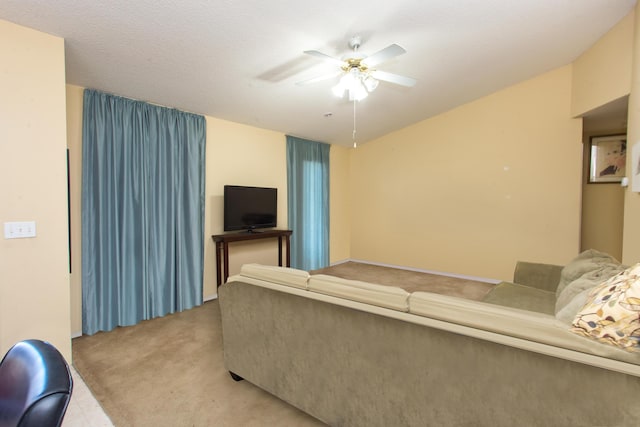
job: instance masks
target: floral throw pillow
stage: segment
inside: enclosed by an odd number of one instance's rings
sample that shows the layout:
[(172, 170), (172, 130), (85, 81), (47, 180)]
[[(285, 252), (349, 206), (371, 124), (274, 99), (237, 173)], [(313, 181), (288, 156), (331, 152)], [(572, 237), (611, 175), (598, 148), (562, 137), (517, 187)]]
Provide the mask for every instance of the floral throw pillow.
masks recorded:
[(640, 351), (640, 263), (631, 267), (594, 288), (591, 292), (584, 307), (579, 311), (574, 319), (572, 331), (578, 334), (631, 351)]

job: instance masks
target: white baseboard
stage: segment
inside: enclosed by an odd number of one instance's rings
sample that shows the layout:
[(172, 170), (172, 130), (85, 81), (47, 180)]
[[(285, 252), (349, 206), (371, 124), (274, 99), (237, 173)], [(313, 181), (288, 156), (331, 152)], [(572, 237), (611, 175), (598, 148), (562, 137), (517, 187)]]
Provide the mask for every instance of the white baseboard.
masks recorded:
[(330, 266), (334, 266), (349, 262), (353, 261), (354, 262), (360, 262), (350, 259), (345, 259), (343, 260), (338, 261), (331, 263), (330, 262)]
[(494, 284), (497, 284), (501, 282), (501, 280), (457, 274), (453, 273), (438, 271), (415, 268), (375, 262), (365, 260), (353, 259), (346, 260), (331, 264), (332, 266), (341, 264), (349, 261), (354, 262), (366, 264), (399, 269), (423, 273), (433, 274), (450, 277), (456, 278), (476, 281)]

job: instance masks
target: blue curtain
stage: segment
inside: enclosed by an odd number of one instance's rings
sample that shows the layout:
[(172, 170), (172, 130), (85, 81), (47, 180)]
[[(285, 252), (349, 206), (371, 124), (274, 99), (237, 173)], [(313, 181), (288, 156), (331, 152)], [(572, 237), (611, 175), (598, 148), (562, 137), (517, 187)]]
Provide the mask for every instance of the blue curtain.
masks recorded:
[(90, 90), (84, 90), (82, 174), (82, 257), (83, 333), (88, 334), (134, 324), (140, 321), (187, 309), (202, 303), (206, 123), (204, 117)]
[(323, 143), (287, 136), (287, 173), (288, 195), (288, 220), (289, 228), (294, 231), (291, 240), (291, 267), (307, 270), (311, 270), (328, 266), (329, 262), (329, 161), (330, 145)]

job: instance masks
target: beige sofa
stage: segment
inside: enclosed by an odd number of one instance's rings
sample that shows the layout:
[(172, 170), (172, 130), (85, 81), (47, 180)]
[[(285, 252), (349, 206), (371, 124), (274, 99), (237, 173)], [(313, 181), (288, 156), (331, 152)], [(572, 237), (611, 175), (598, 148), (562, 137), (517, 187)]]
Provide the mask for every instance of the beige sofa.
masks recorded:
[[(219, 290), (226, 367), (237, 378), (241, 377), (332, 426), (549, 426), (627, 426), (640, 424), (640, 356), (572, 333), (566, 323), (550, 314), (499, 305), (505, 302), (494, 295), (488, 303), (423, 292), (406, 293), (403, 289), (321, 275), (312, 276), (301, 270), (255, 265), (244, 265), (240, 274), (232, 277)], [(556, 295), (552, 285), (544, 291)], [(496, 293), (510, 285), (496, 286)], [(513, 296), (513, 288), (505, 293)]]

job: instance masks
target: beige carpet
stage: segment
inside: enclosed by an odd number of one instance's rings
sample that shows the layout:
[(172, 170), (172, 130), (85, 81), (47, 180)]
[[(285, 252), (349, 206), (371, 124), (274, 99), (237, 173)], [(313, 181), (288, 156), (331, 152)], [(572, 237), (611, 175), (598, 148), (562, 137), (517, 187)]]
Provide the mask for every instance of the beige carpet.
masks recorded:
[[(109, 332), (75, 338), (72, 343), (73, 365), (116, 426), (318, 426), (323, 424), (246, 381), (234, 382), (224, 368), (219, 306), (216, 300), (190, 310), (143, 322), (135, 326), (119, 328)], [(351, 262), (321, 270), (342, 277), (401, 287), (409, 291), (424, 290), (480, 300), (493, 285), (485, 283)]]
[(480, 300), (495, 286), (489, 283), (440, 275), (412, 271), (355, 262), (348, 262), (313, 271), (312, 274), (327, 274), (347, 279), (358, 280), (385, 285), (399, 287), (409, 292), (422, 291), (443, 294), (475, 300)]
[(72, 339), (73, 364), (116, 427), (117, 426), (324, 426), (320, 422), (246, 381), (234, 382), (224, 368), (219, 306), (217, 301), (210, 301), (194, 309), (143, 322), (135, 326), (118, 328), (113, 331)]

